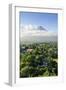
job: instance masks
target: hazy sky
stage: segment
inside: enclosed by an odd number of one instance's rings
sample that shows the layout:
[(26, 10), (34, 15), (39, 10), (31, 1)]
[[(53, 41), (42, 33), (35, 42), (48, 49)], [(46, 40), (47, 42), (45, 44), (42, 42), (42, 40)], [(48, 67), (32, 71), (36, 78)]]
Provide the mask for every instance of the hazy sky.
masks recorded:
[(58, 15), (55, 13), (44, 13), (30, 12), (20, 12), (19, 17), (19, 19), (20, 25), (24, 25), (22, 26), (28, 25), (26, 26), (31, 25), (42, 26), (49, 31), (54, 31), (55, 33), (58, 29)]

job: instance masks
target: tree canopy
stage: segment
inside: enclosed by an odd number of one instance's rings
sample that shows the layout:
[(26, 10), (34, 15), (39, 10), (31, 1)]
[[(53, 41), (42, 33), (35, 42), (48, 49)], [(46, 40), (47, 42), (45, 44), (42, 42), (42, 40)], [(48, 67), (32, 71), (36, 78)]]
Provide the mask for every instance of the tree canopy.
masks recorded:
[[(20, 77), (31, 77), (46, 76), (57, 76), (58, 74), (58, 61), (57, 63), (58, 57), (58, 52), (57, 43), (55, 42), (56, 43), (51, 42), (53, 43), (49, 42), (51, 43), (46, 43), (34, 44), (24, 45), (20, 45)], [(33, 50), (30, 50), (31, 49)]]

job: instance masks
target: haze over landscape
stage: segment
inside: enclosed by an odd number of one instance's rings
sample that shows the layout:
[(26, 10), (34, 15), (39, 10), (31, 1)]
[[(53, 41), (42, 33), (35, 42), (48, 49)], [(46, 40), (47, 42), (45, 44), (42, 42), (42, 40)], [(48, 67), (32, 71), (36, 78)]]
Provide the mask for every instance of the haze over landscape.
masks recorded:
[(57, 32), (53, 31), (55, 32), (51, 31), (49, 31), (44, 28), (45, 27), (39, 26), (38, 27), (31, 25), (27, 25), (29, 26), (22, 26), (20, 29), (20, 40), (23, 44), (28, 43), (34, 43), (38, 42), (36, 43), (41, 42), (39, 43), (46, 42), (50, 42), (53, 41), (51, 42), (57, 41)]

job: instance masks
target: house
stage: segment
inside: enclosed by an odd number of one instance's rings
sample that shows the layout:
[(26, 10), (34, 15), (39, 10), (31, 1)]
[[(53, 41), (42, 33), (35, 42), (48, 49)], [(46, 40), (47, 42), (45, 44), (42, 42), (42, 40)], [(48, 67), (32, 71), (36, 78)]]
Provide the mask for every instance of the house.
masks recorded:
[(27, 49), (27, 52), (32, 52), (33, 49)]

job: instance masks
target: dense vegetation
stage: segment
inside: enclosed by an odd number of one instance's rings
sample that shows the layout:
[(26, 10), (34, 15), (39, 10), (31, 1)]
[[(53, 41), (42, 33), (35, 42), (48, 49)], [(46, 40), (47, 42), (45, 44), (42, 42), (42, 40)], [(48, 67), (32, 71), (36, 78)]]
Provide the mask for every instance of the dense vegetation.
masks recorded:
[(46, 43), (34, 44), (36, 43), (32, 44), (30, 44), (26, 45), (28, 44), (20, 45), (20, 77), (33, 77), (48, 76), (57, 76), (58, 74), (58, 52), (57, 43), (55, 42), (48, 42), (50, 43)]

